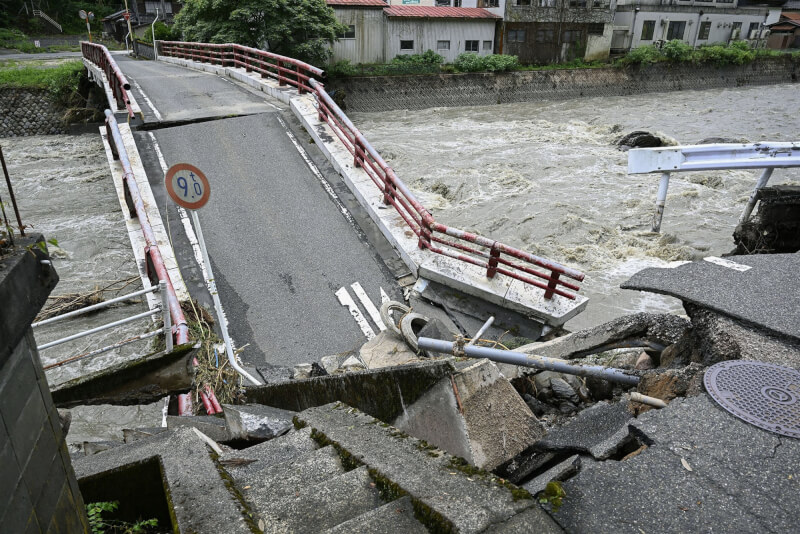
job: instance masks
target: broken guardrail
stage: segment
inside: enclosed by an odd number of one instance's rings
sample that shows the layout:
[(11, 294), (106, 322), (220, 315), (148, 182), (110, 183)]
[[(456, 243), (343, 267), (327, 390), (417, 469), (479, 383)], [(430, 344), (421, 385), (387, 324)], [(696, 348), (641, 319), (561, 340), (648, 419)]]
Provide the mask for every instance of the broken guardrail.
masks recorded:
[(785, 168), (800, 167), (800, 143), (775, 142), (771, 143), (737, 144), (715, 144), (654, 148), (631, 149), (628, 153), (628, 174), (662, 173), (657, 195), (656, 208), (651, 228), (655, 233), (660, 230), (671, 173), (695, 171), (744, 169), (764, 169), (756, 184), (745, 208), (739, 219), (739, 223), (745, 222), (751, 215), (758, 198), (759, 190), (767, 184), (775, 168)]
[(619, 369), (593, 365), (581, 365), (570, 363), (564, 360), (533, 355), (510, 351), (421, 337), (418, 341), (418, 348), (431, 351), (479, 359), (485, 358), (492, 361), (552, 371), (580, 376), (591, 376), (622, 384), (636, 386), (640, 381), (640, 376), (630, 375)]
[(360, 132), (325, 90), (320, 80), (326, 76), (323, 70), (295, 59), (236, 44), (214, 44), (190, 42), (158, 41), (159, 55), (174, 57), (219, 65), (223, 67), (242, 67), (248, 72), (257, 72), (263, 77), (278, 80), (280, 84), (296, 87), (301, 94), (310, 92), (314, 94), (320, 120), (326, 122), (354, 158), (354, 165), (363, 169), (383, 194), (384, 203), (393, 207), (418, 238), (419, 248), (485, 269), (487, 278), (492, 279), (499, 273), (544, 290), (544, 299), (551, 299), (556, 294), (575, 301), (579, 286), (562, 278), (570, 278), (579, 282), (584, 280), (584, 273), (482, 236), (438, 223)]
[(130, 84), (114, 60), (106, 47), (99, 44), (81, 41), (81, 49), (83, 57), (92, 62), (103, 71), (107, 78), (118, 107), (120, 109), (124, 107), (127, 111), (129, 120), (134, 118), (134, 113), (128, 93), (130, 89)]

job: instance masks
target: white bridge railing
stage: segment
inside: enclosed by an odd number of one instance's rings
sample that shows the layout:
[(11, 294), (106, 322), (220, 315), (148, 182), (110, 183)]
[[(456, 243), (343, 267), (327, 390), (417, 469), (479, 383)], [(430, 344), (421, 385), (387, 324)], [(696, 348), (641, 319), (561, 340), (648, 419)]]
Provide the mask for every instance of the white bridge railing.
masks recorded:
[(154, 286), (96, 304), (33, 323), (31, 327), (36, 328), (89, 313), (132, 298), (154, 292), (159, 292), (161, 297), (161, 305), (157, 308), (116, 321), (71, 335), (54, 341), (42, 344), (37, 347), (39, 351), (141, 319), (161, 314), (163, 319), (163, 328), (141, 334), (110, 345), (68, 358), (44, 367), (44, 369), (48, 369), (97, 355), (123, 346), (133, 342), (161, 335), (165, 336), (167, 353), (173, 349), (172, 327), (165, 281), (160, 281), (158, 286)]
[(45, 20), (58, 29), (58, 31), (63, 33), (62, 26), (57, 22), (40, 9), (33, 9), (33, 15), (41, 18)]
[(696, 171), (746, 169), (764, 169), (739, 220), (740, 224), (748, 220), (758, 199), (759, 190), (766, 186), (775, 168), (787, 168), (800, 167), (800, 142), (778, 142), (772, 143), (737, 144), (715, 144), (654, 148), (633, 149), (628, 152), (628, 174), (661, 173), (661, 179), (657, 195), (656, 208), (651, 229), (657, 233), (660, 229), (671, 173)]

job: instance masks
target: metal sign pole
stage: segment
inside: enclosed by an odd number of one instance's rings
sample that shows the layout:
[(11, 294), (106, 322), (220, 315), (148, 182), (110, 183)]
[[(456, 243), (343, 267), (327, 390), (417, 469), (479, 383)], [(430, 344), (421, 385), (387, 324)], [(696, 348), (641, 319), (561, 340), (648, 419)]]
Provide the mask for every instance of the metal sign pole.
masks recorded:
[(191, 215), (202, 254), (203, 260), (206, 266), (207, 277), (207, 284), (214, 303), (215, 310), (219, 321), (222, 332), (227, 354), (232, 366), (255, 385), (261, 385), (261, 383), (244, 370), (236, 365), (231, 342), (229, 338), (226, 318), (223, 313), (209, 257), (197, 213), (195, 210), (189, 210)]

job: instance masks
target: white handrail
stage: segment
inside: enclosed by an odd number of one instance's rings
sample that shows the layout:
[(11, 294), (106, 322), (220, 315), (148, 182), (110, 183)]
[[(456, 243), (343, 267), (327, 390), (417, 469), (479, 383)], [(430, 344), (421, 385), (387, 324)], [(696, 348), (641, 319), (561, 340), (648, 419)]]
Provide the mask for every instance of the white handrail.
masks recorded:
[(60, 31), (58, 32), (63, 32), (62, 26), (54, 20), (41, 10), (35, 8), (33, 11), (34, 16), (38, 16), (44, 19), (55, 27)]

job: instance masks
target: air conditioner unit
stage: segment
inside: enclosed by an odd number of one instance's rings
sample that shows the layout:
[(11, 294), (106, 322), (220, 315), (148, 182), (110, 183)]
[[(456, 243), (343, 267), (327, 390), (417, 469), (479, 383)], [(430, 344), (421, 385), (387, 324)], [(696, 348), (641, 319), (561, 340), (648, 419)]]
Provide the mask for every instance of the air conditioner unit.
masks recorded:
[(763, 39), (767, 38), (770, 34), (770, 30), (765, 28), (761, 30), (760, 38)]
[(754, 40), (758, 38), (759, 30), (751, 30), (749, 33), (748, 39), (750, 40)]
[(731, 38), (733, 40), (739, 40), (740, 38), (741, 32), (741, 28), (737, 28), (733, 30), (732, 29)]

